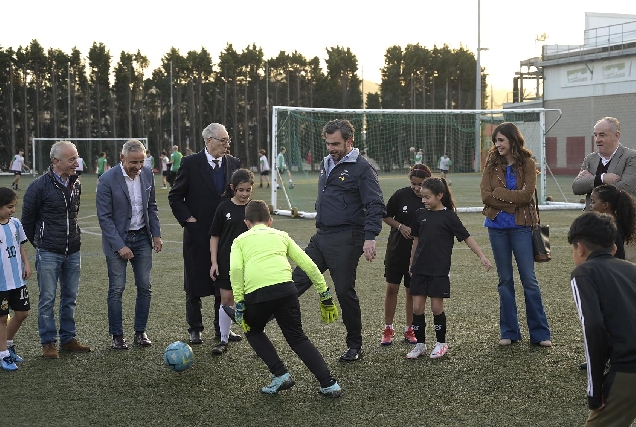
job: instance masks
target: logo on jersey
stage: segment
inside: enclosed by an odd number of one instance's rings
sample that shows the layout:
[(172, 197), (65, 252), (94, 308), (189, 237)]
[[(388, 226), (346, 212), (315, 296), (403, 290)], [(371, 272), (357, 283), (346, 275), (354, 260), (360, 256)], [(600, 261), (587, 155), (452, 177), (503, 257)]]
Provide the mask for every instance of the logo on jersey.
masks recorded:
[(408, 211), (408, 207), (406, 204), (404, 207), (403, 205), (402, 211), (403, 213), (407, 213)]
[(228, 212), (226, 215), (226, 219), (227, 221), (231, 220), (231, 213)]

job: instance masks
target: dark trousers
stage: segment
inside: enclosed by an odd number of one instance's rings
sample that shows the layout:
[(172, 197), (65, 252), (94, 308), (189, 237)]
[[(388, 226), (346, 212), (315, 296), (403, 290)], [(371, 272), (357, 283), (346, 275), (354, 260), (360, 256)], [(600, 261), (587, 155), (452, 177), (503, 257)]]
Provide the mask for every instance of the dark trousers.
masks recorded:
[(294, 294), (283, 298), (254, 304), (246, 304), (244, 320), (250, 327), (250, 331), (245, 334), (249, 343), (258, 356), (263, 360), (272, 374), (279, 377), (288, 371), (270, 340), (264, 332), (264, 328), (272, 316), (276, 319), (285, 339), (291, 348), (299, 357), (320, 383), (323, 388), (333, 384), (333, 378), (322, 356), (305, 334), (302, 328), (300, 307), (297, 295)]
[[(202, 315), (202, 301), (200, 296), (193, 296), (189, 294), (186, 294), (186, 319), (189, 326), (188, 333), (196, 330), (200, 331), (204, 330)], [(214, 297), (214, 326), (215, 334), (220, 336), (219, 317), (219, 310), (221, 303), (220, 296), (215, 294)]]
[(636, 373), (610, 371), (604, 378), (603, 391), (606, 407), (600, 411), (590, 411), (587, 421), (585, 426), (630, 426), (636, 418)]
[[(340, 305), (343, 322), (347, 330), (346, 342), (348, 347), (359, 349), (362, 345), (362, 336), (361, 331), (362, 327), (360, 303), (355, 290), (356, 272), (360, 257), (363, 253), (364, 237), (363, 229), (349, 230), (326, 234), (319, 232), (312, 237), (305, 251), (323, 273), (328, 269), (334, 284), (337, 297)], [(299, 296), (312, 286), (311, 280), (298, 266), (293, 273), (293, 280), (297, 288)]]

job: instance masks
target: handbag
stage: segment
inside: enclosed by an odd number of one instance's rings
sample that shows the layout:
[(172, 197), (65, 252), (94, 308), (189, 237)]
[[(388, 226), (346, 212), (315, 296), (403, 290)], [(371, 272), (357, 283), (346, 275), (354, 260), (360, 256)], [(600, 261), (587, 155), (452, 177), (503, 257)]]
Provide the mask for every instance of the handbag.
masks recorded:
[(533, 253), (535, 262), (547, 262), (551, 260), (551, 254), (549, 236), (549, 225), (542, 225), (540, 222), (537, 192), (535, 188), (535, 197), (533, 213), (532, 236)]

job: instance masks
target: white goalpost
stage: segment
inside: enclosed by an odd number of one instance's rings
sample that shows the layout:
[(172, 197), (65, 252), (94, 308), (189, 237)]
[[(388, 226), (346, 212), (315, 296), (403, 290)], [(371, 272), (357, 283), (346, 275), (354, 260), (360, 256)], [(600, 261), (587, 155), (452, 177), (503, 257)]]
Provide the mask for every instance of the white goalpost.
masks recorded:
[(73, 142), (76, 146), (80, 156), (88, 166), (88, 172), (94, 173), (93, 162), (99, 156), (101, 152), (105, 152), (110, 166), (119, 163), (121, 150), (124, 144), (131, 139), (136, 139), (143, 143), (146, 148), (148, 148), (148, 138), (32, 138), (32, 166), (33, 174), (36, 175), (46, 170), (50, 164), (50, 149), (55, 142), (62, 141), (68, 141)]
[[(454, 172), (474, 173), (482, 163), (490, 144), (492, 130), (501, 122), (514, 122), (524, 137), (526, 147), (532, 151), (540, 172), (537, 183), (539, 202), (543, 210), (579, 209), (582, 205), (576, 204), (546, 202), (546, 172), (551, 173), (546, 167), (545, 148), (545, 134), (561, 118), (561, 111), (556, 109), (458, 110), (401, 110), (335, 109), (273, 106), (272, 135), (269, 157), (272, 167), (271, 210), (275, 214), (306, 218), (315, 218), (315, 200), (320, 162), (327, 153), (321, 134), (322, 128), (328, 121), (339, 118), (351, 121), (355, 129), (355, 145), (378, 172), (380, 180), (404, 176), (413, 163), (413, 153), (416, 148), (422, 149), (423, 162), (436, 171), (440, 157), (446, 152), (452, 160)], [(277, 157), (282, 146), (286, 148), (284, 155), (286, 164), (294, 179), (294, 185), (286, 185), (286, 175), (277, 173)], [(313, 193), (299, 191), (298, 181), (313, 183)], [(477, 201), (474, 206), (459, 208), (460, 212), (479, 212), (484, 208)], [(476, 124), (480, 125), (481, 144), (475, 142)], [(546, 122), (546, 112), (551, 120)], [(482, 151), (475, 151), (481, 145)]]

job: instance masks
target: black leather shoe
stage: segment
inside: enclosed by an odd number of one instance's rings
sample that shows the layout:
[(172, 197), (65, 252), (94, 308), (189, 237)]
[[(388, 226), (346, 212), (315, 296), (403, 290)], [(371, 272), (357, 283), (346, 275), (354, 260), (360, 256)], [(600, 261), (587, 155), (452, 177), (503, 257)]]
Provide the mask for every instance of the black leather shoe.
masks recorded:
[(192, 344), (202, 344), (202, 338), (201, 336), (202, 332), (198, 330), (192, 330), (194, 331), (190, 331), (190, 337), (189, 342)]
[(147, 336), (148, 335), (144, 332), (137, 332), (135, 333), (134, 342), (136, 344), (144, 347), (148, 347), (152, 345), (152, 343)]
[[(235, 332), (230, 331), (229, 334), (228, 341), (231, 342), (235, 342), (242, 341), (243, 337), (240, 335), (233, 333)], [(215, 338), (216, 340), (220, 340), (221, 339), (221, 335), (219, 334), (215, 334)]]
[(350, 348), (342, 354), (339, 359), (340, 361), (345, 362), (356, 361), (362, 358), (363, 356), (363, 352), (362, 348), (357, 349), (355, 348)]
[(126, 350), (129, 348), (128, 347), (125, 340), (122, 335), (113, 335), (112, 346), (113, 349), (120, 350)]

